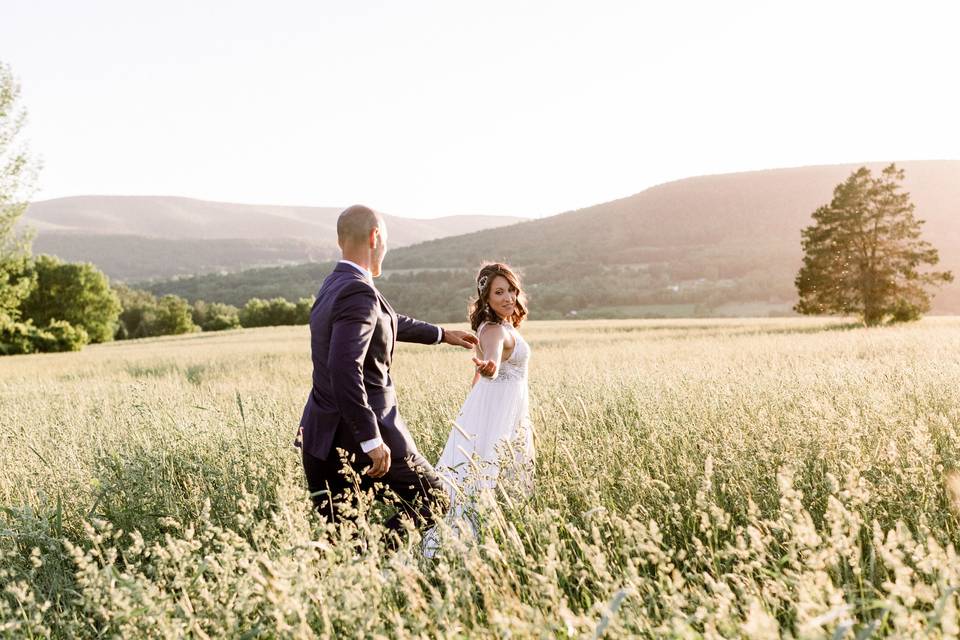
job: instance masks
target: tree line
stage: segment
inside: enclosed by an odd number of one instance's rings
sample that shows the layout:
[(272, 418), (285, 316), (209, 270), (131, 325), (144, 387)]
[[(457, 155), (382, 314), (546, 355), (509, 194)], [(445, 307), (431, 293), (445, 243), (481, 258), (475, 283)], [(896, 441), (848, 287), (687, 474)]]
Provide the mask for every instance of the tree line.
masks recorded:
[(201, 331), (218, 331), (238, 328), (304, 324), (308, 322), (313, 300), (306, 297), (294, 303), (278, 297), (270, 300), (250, 299), (240, 308), (228, 304), (198, 300), (191, 303), (181, 297), (170, 294), (158, 297), (148, 292), (121, 284), (111, 285), (108, 278), (91, 263), (68, 263), (49, 255), (32, 256), (22, 255), (18, 265), (4, 265), (7, 281), (17, 285), (2, 287), (6, 306), (0, 314), (0, 355), (81, 350), (86, 344), (128, 339), (183, 334)]
[[(559, 319), (595, 310), (608, 314), (623, 313), (623, 317), (656, 317), (655, 305), (696, 305), (702, 315), (709, 316), (713, 308), (725, 303), (747, 303), (760, 300), (779, 303), (787, 311), (794, 297), (791, 281), (794, 272), (793, 265), (779, 265), (774, 269), (758, 269), (756, 260), (746, 261), (736, 255), (713, 257), (709, 268), (699, 269), (708, 260), (693, 249), (690, 265), (677, 260), (634, 265), (607, 264), (583, 261), (559, 261), (547, 264), (513, 265), (522, 270), (524, 285), (531, 300), (533, 319)], [(274, 267), (261, 267), (228, 274), (207, 274), (139, 285), (157, 295), (174, 294), (189, 300), (211, 300), (238, 305), (253, 297), (264, 298), (283, 297), (291, 300), (314, 295), (336, 263), (330, 262)], [(392, 270), (388, 254), (385, 274), (377, 280), (377, 286), (399, 312), (433, 322), (465, 322), (468, 304), (476, 294), (474, 280), (477, 268), (459, 268)]]

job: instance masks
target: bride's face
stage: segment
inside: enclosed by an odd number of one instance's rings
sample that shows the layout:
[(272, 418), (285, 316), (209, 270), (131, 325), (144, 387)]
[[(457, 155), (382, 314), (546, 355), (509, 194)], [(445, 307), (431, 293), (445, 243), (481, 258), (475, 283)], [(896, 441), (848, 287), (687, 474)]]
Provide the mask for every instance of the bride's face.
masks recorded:
[(487, 301), (490, 306), (501, 319), (506, 320), (512, 316), (516, 307), (517, 296), (519, 292), (513, 287), (509, 283), (503, 276), (498, 275), (493, 280), (491, 284)]

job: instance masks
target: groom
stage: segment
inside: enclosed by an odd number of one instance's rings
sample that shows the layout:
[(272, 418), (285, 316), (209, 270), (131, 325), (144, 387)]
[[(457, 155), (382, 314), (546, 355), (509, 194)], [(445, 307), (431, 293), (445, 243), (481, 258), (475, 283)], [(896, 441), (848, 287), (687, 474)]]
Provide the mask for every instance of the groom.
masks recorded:
[[(399, 415), (390, 369), (396, 340), (425, 344), (444, 343), (471, 349), (477, 339), (468, 332), (443, 329), (396, 313), (372, 282), (380, 273), (387, 247), (387, 229), (382, 217), (366, 206), (354, 205), (341, 212), (337, 224), (338, 241), (343, 257), (320, 287), (310, 318), (313, 383), (300, 423), (303, 465), (313, 503), (319, 512), (334, 521), (342, 517), (343, 500), (355, 482), (344, 472), (344, 464), (350, 464), (361, 479), (360, 490), (383, 484), (400, 497), (399, 512), (387, 522), (387, 528), (400, 534), (403, 517), (411, 518), (415, 526), (423, 526), (435, 511), (443, 511), (436, 501), (444, 493), (437, 473), (418, 451), (404, 420)], [(348, 454), (343, 460), (337, 451), (342, 449)]]

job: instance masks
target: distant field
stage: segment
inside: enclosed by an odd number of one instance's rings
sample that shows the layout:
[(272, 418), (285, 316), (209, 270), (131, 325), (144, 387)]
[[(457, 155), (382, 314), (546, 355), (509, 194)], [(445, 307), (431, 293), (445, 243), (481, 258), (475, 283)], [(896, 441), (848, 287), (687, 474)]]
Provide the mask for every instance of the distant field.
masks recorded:
[(625, 319), (648, 318), (695, 318), (699, 316), (719, 317), (780, 317), (797, 316), (792, 310), (792, 303), (743, 302), (741, 303), (727, 303), (706, 308), (694, 303), (631, 305), (590, 308), (577, 312), (577, 317), (583, 319), (618, 318)]
[[(437, 560), (422, 559), (414, 537), (395, 555), (380, 548), (381, 508), (361, 517), (358, 531), (325, 529), (309, 511), (298, 460), (291, 443), (309, 383), (308, 330), (304, 327), (247, 330), (95, 345), (81, 352), (0, 358), (0, 617), (0, 637), (110, 637), (779, 637), (956, 637), (960, 583), (957, 469), (960, 451), (960, 319), (946, 316), (903, 327), (868, 330), (822, 319), (653, 320), (534, 322), (522, 328), (532, 347), (531, 392), (538, 458), (536, 494), (528, 500), (509, 492), (486, 503), (480, 541), (447, 539)], [(395, 369), (402, 411), (427, 458), (436, 459), (472, 375), (468, 354), (448, 347), (400, 346)], [(354, 533), (366, 548), (358, 551), (344, 540)]]

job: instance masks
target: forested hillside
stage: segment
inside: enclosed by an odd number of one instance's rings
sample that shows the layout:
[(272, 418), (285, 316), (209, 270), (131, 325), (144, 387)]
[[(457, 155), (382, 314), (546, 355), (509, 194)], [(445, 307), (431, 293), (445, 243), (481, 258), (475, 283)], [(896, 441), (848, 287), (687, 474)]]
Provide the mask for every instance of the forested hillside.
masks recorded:
[[(141, 280), (226, 271), (230, 272), (255, 267), (322, 261), (337, 256), (335, 228), (340, 208), (238, 204), (161, 196), (79, 196), (36, 202), (29, 206), (22, 223), (36, 229), (35, 252), (54, 255), (69, 261), (90, 261), (113, 279), (129, 282)], [(521, 221), (518, 217), (479, 215), (456, 215), (430, 219), (407, 218), (385, 214), (389, 224), (392, 245), (399, 247), (433, 239)]]
[(33, 249), (38, 254), (50, 254), (72, 262), (93, 262), (114, 280), (132, 282), (161, 277), (165, 278), (186, 276), (205, 273), (234, 272), (256, 267), (292, 264), (333, 259), (338, 253), (337, 248), (295, 239), (177, 239), (127, 235), (112, 235), (47, 232), (39, 235), (34, 242)]
[[(523, 270), (535, 317), (644, 317), (710, 315), (787, 315), (795, 299), (793, 280), (801, 260), (800, 233), (816, 207), (830, 201), (833, 188), (859, 164), (752, 172), (691, 178), (660, 185), (630, 197), (547, 218), (432, 241), (390, 251), (385, 261), (385, 276), (379, 285), (398, 309), (435, 320), (461, 319), (472, 289), (472, 274), (483, 260), (505, 259)], [(940, 251), (942, 266), (960, 272), (960, 161), (898, 162), (906, 171), (906, 187), (911, 193), (920, 219), (925, 219), (924, 234)], [(292, 299), (314, 294), (330, 265), (312, 265), (248, 271), (226, 276), (207, 276), (154, 284), (152, 291), (241, 304), (248, 298), (282, 296)], [(960, 313), (960, 285), (953, 284), (936, 293), (934, 312)], [(878, 170), (884, 163), (871, 163)]]

